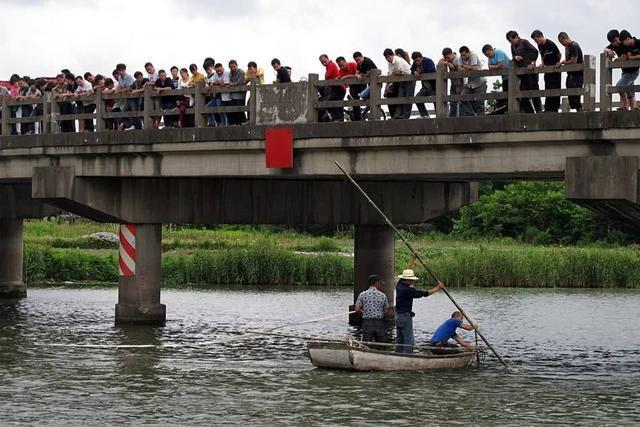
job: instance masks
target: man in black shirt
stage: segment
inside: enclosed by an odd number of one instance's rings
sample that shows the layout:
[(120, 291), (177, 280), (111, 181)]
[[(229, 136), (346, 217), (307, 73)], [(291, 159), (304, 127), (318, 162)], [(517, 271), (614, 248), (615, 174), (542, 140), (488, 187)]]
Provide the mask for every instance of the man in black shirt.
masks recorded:
[[(512, 30), (507, 33), (506, 37), (511, 45), (511, 49), (513, 60), (517, 67), (533, 70), (535, 66), (538, 56), (538, 50), (528, 41), (520, 38), (517, 32)], [(527, 74), (519, 76), (520, 84), (520, 90), (539, 90), (539, 78), (537, 74)], [(526, 98), (520, 100), (520, 107), (521, 111), (529, 113), (534, 113), (542, 111), (541, 101), (539, 97), (534, 98)]]
[[(636, 60), (640, 59), (640, 42), (630, 34), (626, 29), (620, 32), (619, 38), (622, 48), (620, 58), (624, 60)], [(622, 70), (622, 76), (617, 85), (620, 86), (633, 86), (639, 74), (639, 67), (627, 67)], [(637, 104), (634, 90), (631, 89), (626, 94), (627, 102), (626, 106), (623, 99), (623, 109), (637, 110)]]
[(291, 83), (291, 78), (287, 69), (281, 65), (280, 59), (274, 58), (271, 62), (272, 67), (273, 67), (277, 74), (275, 83)]
[[(583, 64), (583, 54), (579, 44), (571, 39), (565, 31), (558, 34), (558, 40), (565, 48), (565, 60), (556, 65), (558, 66), (576, 64)], [(574, 88), (583, 88), (584, 76), (583, 71), (579, 71), (575, 72), (567, 72), (566, 85), (567, 89)], [(582, 111), (581, 96), (569, 96), (570, 109), (574, 109), (578, 112)]]
[[(541, 66), (556, 66), (561, 60), (561, 54), (557, 46), (553, 41), (546, 39), (540, 30), (534, 30), (530, 37), (535, 41), (538, 46), (542, 62)], [(545, 88), (546, 90), (561, 89), (561, 73), (544, 73)], [(552, 97), (545, 97), (545, 101), (544, 112), (558, 112), (560, 105), (560, 96), (554, 96)]]
[[(353, 53), (353, 58), (357, 65), (357, 72), (356, 77), (363, 79), (369, 79), (369, 71), (378, 69), (375, 63), (368, 57), (364, 57), (362, 53), (358, 51)], [(368, 99), (370, 95), (370, 88), (368, 84), (365, 89), (359, 93), (359, 99)]]

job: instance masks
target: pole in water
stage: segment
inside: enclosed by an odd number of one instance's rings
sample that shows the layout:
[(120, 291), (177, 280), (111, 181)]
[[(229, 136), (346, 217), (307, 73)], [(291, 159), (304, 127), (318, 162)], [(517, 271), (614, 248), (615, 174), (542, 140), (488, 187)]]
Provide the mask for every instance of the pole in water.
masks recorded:
[[(435, 281), (440, 282), (434, 273), (426, 264), (426, 263), (407, 240), (385, 214), (368, 195), (364, 190), (350, 175), (340, 164), (338, 161), (334, 161), (335, 164), (348, 179), (353, 184), (369, 203), (380, 215), (388, 226), (391, 227), (396, 234)], [(473, 322), (457, 302), (446, 288), (442, 289), (450, 300), (466, 320), (471, 324), (478, 335), (500, 362), (504, 367), (508, 368), (508, 366), (493, 347), (476, 327)]]

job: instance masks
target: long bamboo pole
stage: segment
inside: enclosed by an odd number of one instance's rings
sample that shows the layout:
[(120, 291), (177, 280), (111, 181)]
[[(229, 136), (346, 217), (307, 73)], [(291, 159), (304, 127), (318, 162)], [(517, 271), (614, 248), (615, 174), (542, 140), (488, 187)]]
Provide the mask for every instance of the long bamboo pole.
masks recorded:
[[(334, 163), (365, 198), (374, 209), (379, 213), (389, 227), (390, 226), (396, 234), (435, 281), (440, 282), (434, 273), (426, 264), (420, 255), (412, 246), (385, 214), (368, 195), (364, 190), (336, 160)], [(466, 320), (470, 323), (478, 335), (497, 358), (501, 364), (508, 368), (507, 365), (501, 357), (483, 335), (462, 308), (456, 301), (446, 287), (441, 290), (443, 290), (447, 296)]]

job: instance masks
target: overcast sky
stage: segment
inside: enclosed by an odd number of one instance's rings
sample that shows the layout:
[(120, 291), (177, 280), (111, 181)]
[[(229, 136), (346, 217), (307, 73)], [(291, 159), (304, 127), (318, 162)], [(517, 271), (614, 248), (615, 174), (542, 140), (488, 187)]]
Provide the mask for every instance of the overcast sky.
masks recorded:
[(2, 19), (0, 36), (3, 58), (0, 62), (0, 80), (7, 80), (12, 73), (33, 76), (53, 76), (65, 67), (77, 74), (85, 72), (110, 74), (117, 62), (125, 62), (130, 72), (143, 69), (143, 64), (149, 60), (158, 68), (185, 67), (194, 62), (200, 66), (207, 55), (225, 64), (233, 57), (243, 68), (253, 59), (266, 69), (267, 81), (273, 80), (270, 58), (277, 57), (293, 68), (295, 81), (311, 72), (322, 73), (323, 69), (316, 58), (325, 52), (333, 58), (340, 55), (350, 57), (354, 50), (360, 50), (380, 66), (384, 65), (382, 50), (401, 47), (410, 52), (416, 50), (435, 59), (445, 45), (456, 49), (465, 44), (479, 53), (485, 42), (504, 49), (508, 47), (504, 36), (507, 30), (514, 29), (527, 39), (533, 29), (539, 29), (555, 41), (558, 31), (566, 31), (582, 45), (584, 53), (600, 53), (606, 43), (606, 32), (612, 28), (627, 28), (634, 34), (640, 27), (640, 10), (638, 0), (596, 0), (532, 1), (466, 0), (457, 2), (428, 0), (347, 0), (299, 1), (267, 0), (163, 0), (141, 1), (47, 0), (0, 0)]

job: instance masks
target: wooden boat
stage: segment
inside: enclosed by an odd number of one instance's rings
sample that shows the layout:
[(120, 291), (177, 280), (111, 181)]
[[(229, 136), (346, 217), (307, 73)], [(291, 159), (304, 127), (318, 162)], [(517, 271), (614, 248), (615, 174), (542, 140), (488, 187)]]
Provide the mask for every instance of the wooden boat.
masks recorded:
[(319, 368), (361, 371), (426, 371), (440, 369), (451, 369), (471, 367), (476, 365), (478, 351), (463, 351), (442, 355), (433, 354), (429, 351), (420, 353), (399, 353), (373, 349), (354, 341), (312, 341), (307, 344), (308, 354), (313, 365)]

